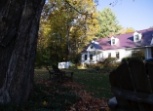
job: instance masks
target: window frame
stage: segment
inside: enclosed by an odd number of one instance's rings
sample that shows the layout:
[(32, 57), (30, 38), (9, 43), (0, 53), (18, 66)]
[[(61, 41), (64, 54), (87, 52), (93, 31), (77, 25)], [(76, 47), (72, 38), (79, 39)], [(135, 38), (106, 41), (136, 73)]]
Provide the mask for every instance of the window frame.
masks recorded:
[(90, 60), (93, 60), (93, 54), (90, 54)]
[(119, 59), (120, 57), (120, 53), (118, 52), (116, 52), (116, 58)]
[(108, 58), (111, 58), (111, 53), (112, 52), (108, 53)]
[(112, 45), (115, 45), (115, 38), (113, 38), (112, 41)]
[(87, 54), (84, 55), (84, 60), (87, 60)]

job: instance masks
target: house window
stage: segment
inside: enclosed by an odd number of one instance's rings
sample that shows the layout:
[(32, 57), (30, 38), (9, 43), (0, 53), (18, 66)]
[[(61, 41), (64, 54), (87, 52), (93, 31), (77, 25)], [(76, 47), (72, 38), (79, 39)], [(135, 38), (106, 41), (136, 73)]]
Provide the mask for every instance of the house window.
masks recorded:
[(85, 53), (84, 58), (84, 60), (87, 60), (87, 55)]
[(119, 59), (119, 52), (116, 52), (116, 58)]
[(91, 53), (90, 58), (90, 60), (93, 60), (93, 55)]
[(139, 35), (137, 35), (139, 34), (135, 35), (135, 40), (138, 41), (139, 39)]
[(92, 49), (93, 49), (93, 46), (89, 47)]
[(115, 39), (112, 39), (112, 43), (114, 46), (115, 42)]
[(109, 53), (108, 56), (108, 58), (111, 58), (111, 53)]

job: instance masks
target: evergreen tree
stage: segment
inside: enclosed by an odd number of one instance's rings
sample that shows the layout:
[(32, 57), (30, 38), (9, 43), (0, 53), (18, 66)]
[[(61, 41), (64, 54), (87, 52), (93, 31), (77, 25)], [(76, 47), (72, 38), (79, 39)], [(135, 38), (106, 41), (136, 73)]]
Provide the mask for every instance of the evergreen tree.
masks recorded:
[(98, 16), (100, 25), (100, 30), (97, 35), (100, 39), (101, 38), (111, 36), (117, 34), (118, 34), (118, 33), (122, 27), (119, 25), (115, 15), (111, 10), (110, 8), (105, 8), (105, 9), (99, 12), (99, 18)]

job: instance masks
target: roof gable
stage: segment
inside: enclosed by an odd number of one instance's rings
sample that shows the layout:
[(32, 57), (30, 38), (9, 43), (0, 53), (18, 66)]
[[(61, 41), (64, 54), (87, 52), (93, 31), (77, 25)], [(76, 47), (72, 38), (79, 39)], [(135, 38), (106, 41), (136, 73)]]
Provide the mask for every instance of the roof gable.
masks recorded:
[(86, 50), (89, 51), (93, 51), (99, 49), (101, 49), (101, 46), (98, 44), (94, 42), (92, 42), (87, 48)]

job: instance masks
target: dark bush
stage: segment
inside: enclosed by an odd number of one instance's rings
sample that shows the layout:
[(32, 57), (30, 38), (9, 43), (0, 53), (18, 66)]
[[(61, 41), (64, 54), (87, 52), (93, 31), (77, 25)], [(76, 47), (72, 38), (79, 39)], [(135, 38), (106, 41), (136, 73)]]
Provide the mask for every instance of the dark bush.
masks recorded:
[(132, 53), (132, 58), (137, 58), (143, 60), (144, 60), (145, 56), (144, 58), (144, 52), (142, 51), (137, 51)]

